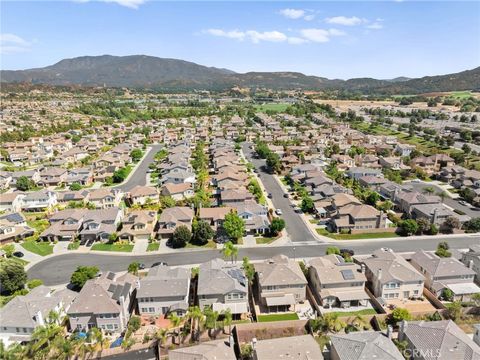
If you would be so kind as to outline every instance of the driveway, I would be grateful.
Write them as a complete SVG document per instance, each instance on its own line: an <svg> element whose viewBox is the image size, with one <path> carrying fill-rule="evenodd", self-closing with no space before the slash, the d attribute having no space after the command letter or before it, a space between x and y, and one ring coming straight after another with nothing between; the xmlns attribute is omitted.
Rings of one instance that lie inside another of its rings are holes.
<svg viewBox="0 0 480 360"><path fill-rule="evenodd" d="M273 175L268 173L265 168L265 160L252 158L254 151L250 147L251 143L244 143L242 149L244 154L248 161L252 163L258 171L262 182L267 192L272 194L272 202L276 209L280 208L283 213L281 217L285 220L287 232L294 243L299 242L303 243L313 241L319 242L320 240L311 233L309 228L304 222L300 215L295 212L289 199L283 197L284 192Z"/></svg>

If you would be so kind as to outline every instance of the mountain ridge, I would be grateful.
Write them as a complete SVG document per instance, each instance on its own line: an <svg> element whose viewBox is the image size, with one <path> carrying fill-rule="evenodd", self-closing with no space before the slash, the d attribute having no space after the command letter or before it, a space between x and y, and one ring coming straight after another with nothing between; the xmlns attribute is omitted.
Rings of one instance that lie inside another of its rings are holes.
<svg viewBox="0 0 480 360"><path fill-rule="evenodd" d="M254 88L267 88L277 90L290 90L294 89L311 90L347 90L368 93L383 93L387 94L406 93L420 93L442 91L476 90L480 83L480 67L451 74L413 78L399 77L388 80L380 80L366 77L344 80L308 75L298 72L283 71L271 72L255 72L239 73L223 68L209 67L184 60L143 55L115 56L111 55L102 55L98 56L84 56L60 60L56 63L45 67L22 70L0 70L1 83L24 83L54 85L69 85L147 88L162 88L168 90L184 89L211 90L226 90L236 86Z"/></svg>

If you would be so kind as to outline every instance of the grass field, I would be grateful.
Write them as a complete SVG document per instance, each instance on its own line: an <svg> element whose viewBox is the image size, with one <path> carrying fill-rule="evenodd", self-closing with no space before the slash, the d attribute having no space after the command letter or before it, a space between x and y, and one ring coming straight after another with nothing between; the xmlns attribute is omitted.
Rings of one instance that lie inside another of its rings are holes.
<svg viewBox="0 0 480 360"><path fill-rule="evenodd" d="M147 247L147 252L151 251L155 251L159 250L160 243L156 242L151 242L153 243L149 243Z"/></svg>
<svg viewBox="0 0 480 360"><path fill-rule="evenodd" d="M452 97L462 99L468 98L474 95L472 93L471 91L457 91L449 94Z"/></svg>
<svg viewBox="0 0 480 360"><path fill-rule="evenodd" d="M255 239L257 244L269 244L274 241L278 239L278 235L277 237L256 237Z"/></svg>
<svg viewBox="0 0 480 360"><path fill-rule="evenodd" d="M270 104L256 105L255 108L258 111L262 112L266 112L267 110L271 111L275 111L282 112L286 110L290 105L289 104L279 103L274 103Z"/></svg>
<svg viewBox="0 0 480 360"><path fill-rule="evenodd" d="M336 314L340 317L354 316L361 315L359 316L366 315L374 315L378 313L373 309L365 309L364 310L345 312L337 311L339 312L331 312L335 314Z"/></svg>
<svg viewBox="0 0 480 360"><path fill-rule="evenodd" d="M53 253L53 245L49 242L39 242L32 240L28 240L30 241L25 241L20 245L26 250L39 255L44 256L49 255Z"/></svg>
<svg viewBox="0 0 480 360"><path fill-rule="evenodd" d="M280 321L293 320L297 320L299 319L297 314L295 313L286 313L282 314L277 314L261 315L257 316L258 322L269 322Z"/></svg>
<svg viewBox="0 0 480 360"><path fill-rule="evenodd" d="M399 237L399 235L395 233L387 232L374 233L354 234L336 234L328 232L325 228L315 229L319 235L326 236L336 240L358 240L365 239L386 238L390 238Z"/></svg>
<svg viewBox="0 0 480 360"><path fill-rule="evenodd" d="M131 252L133 249L134 245L128 244L104 244L100 243L98 244L94 244L91 249L92 250L103 251L124 252Z"/></svg>

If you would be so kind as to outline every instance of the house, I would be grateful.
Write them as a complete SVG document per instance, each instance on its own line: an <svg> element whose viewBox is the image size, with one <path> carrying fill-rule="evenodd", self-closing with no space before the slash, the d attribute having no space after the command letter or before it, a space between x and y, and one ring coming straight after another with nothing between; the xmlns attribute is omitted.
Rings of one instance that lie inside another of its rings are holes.
<svg viewBox="0 0 480 360"><path fill-rule="evenodd" d="M256 281L258 285L258 298L262 307L269 311L288 311L298 303L303 303L306 298L306 289L307 281L298 263L294 260L282 255L278 255L264 262L254 264L256 275Z"/></svg>
<svg viewBox="0 0 480 360"><path fill-rule="evenodd" d="M87 281L67 311L71 331L87 332L91 328L95 327L111 334L121 332L125 329L134 307L135 294L138 278L129 273L119 276L111 272L107 272L98 277Z"/></svg>
<svg viewBox="0 0 480 360"><path fill-rule="evenodd" d="M195 179L195 175L193 172L182 170L173 170L164 174L160 181L161 184L166 184L170 183L175 184L179 184L186 183L193 184L197 181Z"/></svg>
<svg viewBox="0 0 480 360"><path fill-rule="evenodd" d="M39 184L45 186L58 186L62 184L66 181L67 177L67 170L62 168L56 167L52 167L50 168L43 168L40 172L40 179Z"/></svg>
<svg viewBox="0 0 480 360"><path fill-rule="evenodd" d="M331 224L334 230L339 232L352 231L361 231L366 230L388 228L386 214L381 211L376 210L373 206L367 205L349 204L338 209L336 216L332 219Z"/></svg>
<svg viewBox="0 0 480 360"><path fill-rule="evenodd" d="M6 211L7 212L18 212L22 209L21 208L23 201L22 201L25 196L26 195L20 192L9 192L11 193L6 193L0 194L0 212Z"/></svg>
<svg viewBox="0 0 480 360"><path fill-rule="evenodd" d="M134 205L157 204L159 201L159 197L158 192L156 187L150 186L144 186L138 185L131 189L127 195L127 198L130 204Z"/></svg>
<svg viewBox="0 0 480 360"><path fill-rule="evenodd" d="M334 307L339 307L346 308L352 306L367 306L369 303L369 297L365 291L365 284L366 280L365 271L365 266L361 266L352 262L345 262L342 256L332 254L310 260L308 263L309 267L309 276L314 294L323 306L327 308Z"/></svg>
<svg viewBox="0 0 480 360"><path fill-rule="evenodd" d="M40 239L43 241L70 241L76 239L82 227L84 218L89 211L86 209L67 209L55 213L49 218L50 226L40 234Z"/></svg>
<svg viewBox="0 0 480 360"><path fill-rule="evenodd" d="M391 339L390 334L386 335L381 332L369 331L363 331L359 332L351 332L347 334L335 334L330 336L331 345L330 352L330 360L362 360L366 359L397 360L403 360L405 359Z"/></svg>
<svg viewBox="0 0 480 360"><path fill-rule="evenodd" d="M15 212L17 213L9 213L4 215L0 215L0 245L20 240L33 235L35 231L29 225L28 227L25 217L21 213Z"/></svg>
<svg viewBox="0 0 480 360"><path fill-rule="evenodd" d="M57 192L57 200L59 204L64 204L66 205L71 202L78 202L87 203L90 197L90 192L86 190L80 190L78 191L63 191Z"/></svg>
<svg viewBox="0 0 480 360"><path fill-rule="evenodd" d="M230 207L217 207L215 208L200 208L199 215L199 219L205 221L210 224L213 229L216 230L222 226L224 220L226 215L234 209Z"/></svg>
<svg viewBox="0 0 480 360"><path fill-rule="evenodd" d="M475 271L476 275L476 279L477 283L480 283L480 245L476 244L470 246L469 250L467 252L463 253L462 258L461 260L463 264L474 271Z"/></svg>
<svg viewBox="0 0 480 360"><path fill-rule="evenodd" d="M135 210L126 215L124 219L122 228L118 235L121 240L127 240L131 242L135 242L137 240L146 240L150 239L154 237L154 230L157 218L157 214L156 211L142 210Z"/></svg>
<svg viewBox="0 0 480 360"><path fill-rule="evenodd" d="M171 196L174 200L179 201L193 197L195 193L191 183L182 183L178 184L168 183L161 186L161 196Z"/></svg>
<svg viewBox="0 0 480 360"><path fill-rule="evenodd" d="M235 204L239 203L243 203L249 200L253 200L254 196L249 192L245 189L237 189L233 190L226 190L221 192L221 200L222 204L232 206Z"/></svg>
<svg viewBox="0 0 480 360"><path fill-rule="evenodd" d="M84 186L88 186L92 184L93 180L93 173L92 169L88 168L78 168L74 169L69 169L68 172L65 182L66 185L71 185L75 183Z"/></svg>
<svg viewBox="0 0 480 360"><path fill-rule="evenodd" d="M281 337L280 338L260 340L253 343L253 360L271 360L275 359L294 360L323 360L323 355L319 345L311 335L301 335L297 336Z"/></svg>
<svg viewBox="0 0 480 360"><path fill-rule="evenodd" d="M223 339L220 340L208 341L194 346L182 347L168 351L168 359L171 360L237 360L235 353L233 344L227 342Z"/></svg>
<svg viewBox="0 0 480 360"><path fill-rule="evenodd" d="M190 229L193 221L194 213L192 209L188 207L173 207L164 209L159 219L158 224L158 234L162 237L167 237L171 236L177 227L183 225L187 226Z"/></svg>
<svg viewBox="0 0 480 360"><path fill-rule="evenodd" d="M360 185L364 187L366 187L378 192L380 189L381 185L382 185L388 182L388 180L387 180L382 177L373 176L367 175L368 176L363 176L359 178L358 179Z"/></svg>
<svg viewBox="0 0 480 360"><path fill-rule="evenodd" d="M106 209L115 207L119 207L122 199L123 194L120 189L114 188L110 189L104 188L99 189L91 190L90 195L89 202L93 204L97 209Z"/></svg>
<svg viewBox="0 0 480 360"><path fill-rule="evenodd" d="M41 285L29 291L26 295L18 295L14 297L0 309L0 317L1 321L0 332L0 340L6 346L18 342L29 342L36 327L45 325L50 312L53 311L59 314L58 324L62 323L65 316L77 294L69 289L58 290L53 292L47 287Z"/></svg>
<svg viewBox="0 0 480 360"><path fill-rule="evenodd" d="M240 265L227 263L221 259L217 258L206 263L201 264L199 268L197 291L198 301L201 310L206 306L211 306L214 311L222 312L229 309L233 315L238 315L249 313L248 296L248 283L243 270Z"/></svg>
<svg viewBox="0 0 480 360"><path fill-rule="evenodd" d="M439 204L441 201L440 197L435 195L426 195L415 191L411 192L407 191L401 191L394 195L393 200L399 210L410 216L413 205L431 204Z"/></svg>
<svg viewBox="0 0 480 360"><path fill-rule="evenodd" d="M413 358L420 360L441 359L470 360L480 359L480 347L468 336L451 320L443 320L439 321L401 321L398 337L400 341L406 341L408 350L410 354L418 354Z"/></svg>
<svg viewBox="0 0 480 360"><path fill-rule="evenodd" d="M372 168L362 167L352 167L345 172L346 176L347 176L356 180L366 176L375 177L381 178L383 176L381 170Z"/></svg>
<svg viewBox="0 0 480 360"><path fill-rule="evenodd" d="M434 294L438 297L442 296L443 292L448 288L453 294L454 300L469 301L471 294L480 293L480 288L474 283L475 271L465 266L458 260L452 257L442 258L433 253L427 252L421 250L412 255L410 263L420 272L425 276L425 286Z"/></svg>
<svg viewBox="0 0 480 360"><path fill-rule="evenodd" d="M11 183L13 179L10 173L9 172L1 171L0 172L0 190L4 190L9 188Z"/></svg>
<svg viewBox="0 0 480 360"><path fill-rule="evenodd" d="M409 169L410 168L402 163L402 158L400 157L380 157L379 160L379 164L383 167L381 168L395 170Z"/></svg>
<svg viewBox="0 0 480 360"><path fill-rule="evenodd" d="M449 217L454 217L462 219L464 217L460 217L454 212L448 208L443 204L425 204L413 205L411 208L411 217L414 219L424 219L428 220L431 224L435 224L437 227L441 227L445 221Z"/></svg>
<svg viewBox="0 0 480 360"><path fill-rule="evenodd" d="M41 190L34 192L26 193L22 200L21 207L21 211L31 211L35 212L44 211L50 211L57 203L57 196L55 192L47 190Z"/></svg>
<svg viewBox="0 0 480 360"><path fill-rule="evenodd" d="M412 145L406 144L397 143L394 150L400 157L406 157L410 156L411 153L416 147Z"/></svg>
<svg viewBox="0 0 480 360"><path fill-rule="evenodd" d="M116 233L123 217L123 211L120 209L116 207L112 208L96 210L91 210L84 215L82 229L79 234L81 242L100 241L107 241L112 234Z"/></svg>
<svg viewBox="0 0 480 360"><path fill-rule="evenodd" d="M237 211L237 215L244 220L245 226L245 231L250 234L256 234L254 233L264 234L268 232L270 228L270 223L267 216L268 212L267 208L264 206L259 204L252 200L241 203L235 203L231 206Z"/></svg>
<svg viewBox="0 0 480 360"><path fill-rule="evenodd" d="M393 252L391 249L382 248L373 252L371 256L360 261L366 266L366 276L373 294L375 297L384 299L387 303L390 300L400 300L412 298L418 298L423 296L424 276L401 256Z"/></svg>
<svg viewBox="0 0 480 360"><path fill-rule="evenodd" d="M141 315L167 315L173 312L180 316L184 315L188 309L190 284L191 275L189 270L184 268L174 268L164 265L160 265L151 268L146 276L139 281L136 297L138 304L138 309Z"/></svg>

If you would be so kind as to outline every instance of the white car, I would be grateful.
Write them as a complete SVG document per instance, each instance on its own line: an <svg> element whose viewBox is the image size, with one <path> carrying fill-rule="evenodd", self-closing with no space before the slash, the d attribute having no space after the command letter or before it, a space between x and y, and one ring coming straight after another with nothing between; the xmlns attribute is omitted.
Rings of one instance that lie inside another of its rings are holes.
<svg viewBox="0 0 480 360"><path fill-rule="evenodd" d="M276 208L275 213L280 216L281 214L282 216L282 210L281 209L277 209Z"/></svg>

